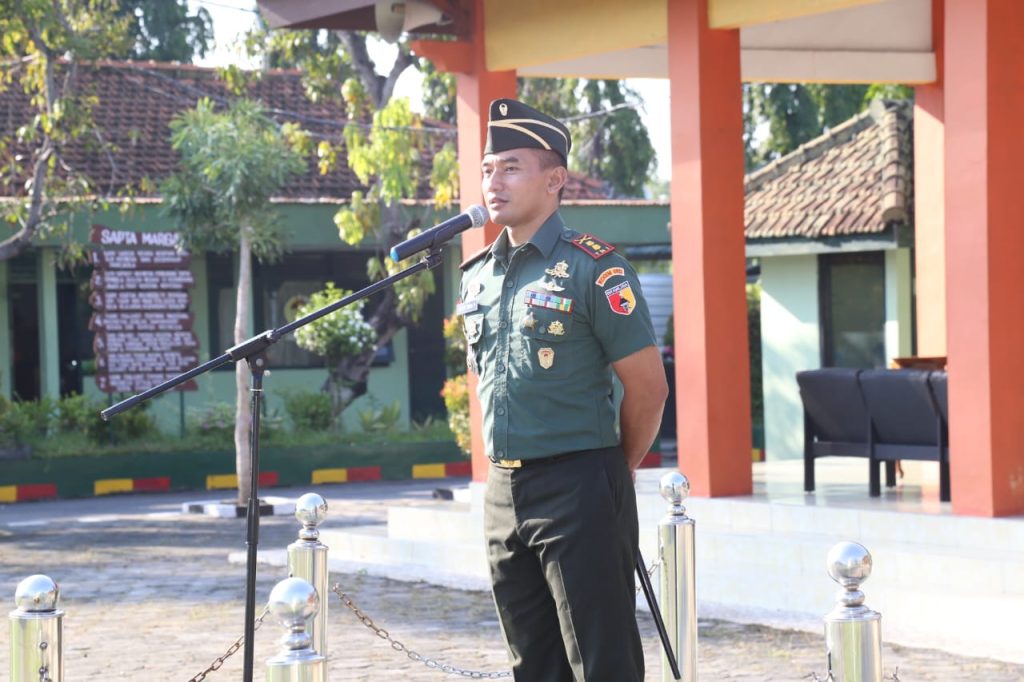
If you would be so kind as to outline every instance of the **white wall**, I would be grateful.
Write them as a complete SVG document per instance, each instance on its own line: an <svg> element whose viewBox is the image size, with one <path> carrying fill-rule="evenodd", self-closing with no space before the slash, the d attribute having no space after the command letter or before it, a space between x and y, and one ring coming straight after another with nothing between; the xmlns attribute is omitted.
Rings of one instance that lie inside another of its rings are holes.
<svg viewBox="0 0 1024 682"><path fill-rule="evenodd" d="M912 290L911 267L911 250L907 248L885 251L885 294L886 302L885 343L886 365L891 366L893 357L906 357L912 355Z"/></svg>
<svg viewBox="0 0 1024 682"><path fill-rule="evenodd" d="M765 422L766 456L770 459L789 459L803 457L803 412L795 377L798 371L820 367L820 358L817 255L793 256L765 257L761 259L762 302L761 313L762 357Z"/></svg>

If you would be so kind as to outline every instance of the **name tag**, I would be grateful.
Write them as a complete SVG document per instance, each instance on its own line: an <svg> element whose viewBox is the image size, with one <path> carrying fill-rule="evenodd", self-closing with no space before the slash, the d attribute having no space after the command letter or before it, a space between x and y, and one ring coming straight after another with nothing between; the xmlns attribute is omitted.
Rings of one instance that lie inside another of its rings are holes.
<svg viewBox="0 0 1024 682"><path fill-rule="evenodd" d="M459 315L463 315L477 311L479 307L478 301L474 300L464 302L457 304L456 313Z"/></svg>

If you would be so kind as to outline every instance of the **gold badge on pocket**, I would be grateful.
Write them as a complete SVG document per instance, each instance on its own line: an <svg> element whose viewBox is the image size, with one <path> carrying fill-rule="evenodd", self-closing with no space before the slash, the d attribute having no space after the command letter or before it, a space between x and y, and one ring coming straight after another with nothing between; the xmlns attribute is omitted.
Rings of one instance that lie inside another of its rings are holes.
<svg viewBox="0 0 1024 682"><path fill-rule="evenodd" d="M565 334L564 324L559 320L555 320L550 323L547 330L550 335L557 336L561 336Z"/></svg>
<svg viewBox="0 0 1024 682"><path fill-rule="evenodd" d="M545 369L549 369L553 366L554 358L554 349L548 347L538 349L538 358L541 368Z"/></svg>

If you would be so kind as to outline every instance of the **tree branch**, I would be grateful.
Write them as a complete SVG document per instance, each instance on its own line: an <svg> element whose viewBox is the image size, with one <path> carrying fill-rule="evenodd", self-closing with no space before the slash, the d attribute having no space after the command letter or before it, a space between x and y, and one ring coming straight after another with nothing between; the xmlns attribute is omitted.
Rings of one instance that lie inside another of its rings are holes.
<svg viewBox="0 0 1024 682"><path fill-rule="evenodd" d="M366 37L351 31L341 31L337 33L344 43L347 52L352 65L368 94L375 109L381 108L386 101L382 99L382 93L385 78L376 73L375 63L369 55L366 45Z"/></svg>
<svg viewBox="0 0 1024 682"><path fill-rule="evenodd" d="M21 227L16 233L0 243L0 260L6 260L15 256L31 243L37 232L42 221L42 214L44 199L45 178L48 162L53 150L52 144L48 139L44 145L34 164L28 215Z"/></svg>
<svg viewBox="0 0 1024 682"><path fill-rule="evenodd" d="M402 73L410 66L416 62L409 49L406 44L399 44L399 53L393 65L391 70L382 86L381 93L381 101L385 103L390 100L397 82Z"/></svg>

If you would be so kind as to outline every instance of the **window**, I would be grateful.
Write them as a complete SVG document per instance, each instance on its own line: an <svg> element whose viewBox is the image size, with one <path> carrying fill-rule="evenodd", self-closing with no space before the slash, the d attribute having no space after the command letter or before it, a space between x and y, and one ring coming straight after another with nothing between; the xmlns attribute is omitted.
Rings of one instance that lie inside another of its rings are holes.
<svg viewBox="0 0 1024 682"><path fill-rule="evenodd" d="M885 366L885 261L883 252L865 252L852 254L832 254L819 256L819 264L822 348L822 365L828 367L872 368Z"/></svg>
<svg viewBox="0 0 1024 682"><path fill-rule="evenodd" d="M356 291L370 283L366 275L367 252L339 251L313 253L301 252L287 254L278 262L271 264L254 263L253 270L254 329L257 333L266 329L280 327L295 318L295 309L307 302L310 295L323 288L326 282L333 281L338 288ZM211 316L210 325L212 352L229 348L234 345L233 334L236 293L233 255L228 254L209 254L207 261ZM269 368L318 368L324 366L323 358L302 349L296 344L293 334L289 334L270 347ZM389 344L380 350L374 364L386 364L394 358Z"/></svg>

